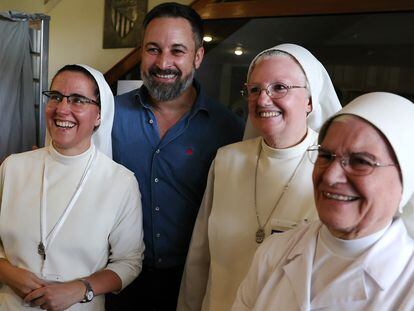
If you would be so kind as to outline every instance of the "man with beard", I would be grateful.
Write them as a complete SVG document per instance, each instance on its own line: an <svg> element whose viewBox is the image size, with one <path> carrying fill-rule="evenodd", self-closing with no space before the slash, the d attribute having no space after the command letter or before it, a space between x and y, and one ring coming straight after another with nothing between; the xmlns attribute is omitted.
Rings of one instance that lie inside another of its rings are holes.
<svg viewBox="0 0 414 311"><path fill-rule="evenodd" d="M115 299L111 296L108 302L108 310L175 310L183 268L194 224L202 198L210 165L218 148L241 139L243 132L243 123L223 105L206 98L199 84L194 78L195 71L201 64L204 53L202 45L203 32L201 17L190 7L175 3L163 3L152 9L146 16L143 24L144 36L142 45L141 76L144 83L141 88L117 97L112 135L113 151L113 159L133 171L139 182L142 198L144 230L145 254L143 269L139 277Z"/></svg>

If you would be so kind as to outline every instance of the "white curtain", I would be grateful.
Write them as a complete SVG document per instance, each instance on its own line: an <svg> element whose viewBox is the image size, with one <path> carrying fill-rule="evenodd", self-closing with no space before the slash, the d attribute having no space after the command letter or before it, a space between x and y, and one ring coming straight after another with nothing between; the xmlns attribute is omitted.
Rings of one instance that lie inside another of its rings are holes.
<svg viewBox="0 0 414 311"><path fill-rule="evenodd" d="M28 21L16 20L7 17L7 13L0 13L0 161L9 154L30 150L32 145L36 144L35 98L34 91L32 67L30 53L30 38Z"/></svg>

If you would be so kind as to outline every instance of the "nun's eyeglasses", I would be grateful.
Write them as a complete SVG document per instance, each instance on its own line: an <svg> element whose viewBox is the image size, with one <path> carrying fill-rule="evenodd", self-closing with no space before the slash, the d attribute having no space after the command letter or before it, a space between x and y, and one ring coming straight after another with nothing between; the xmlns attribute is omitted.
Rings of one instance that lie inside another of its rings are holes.
<svg viewBox="0 0 414 311"><path fill-rule="evenodd" d="M56 105L62 102L64 98L67 98L67 102L72 106L70 107L75 107L80 108L85 106L88 104L94 104L100 106L99 102L89 98L82 95L76 94L64 95L57 91L43 91L42 94L46 96L48 99L48 105L53 104L51 105Z"/></svg>
<svg viewBox="0 0 414 311"><path fill-rule="evenodd" d="M330 166L337 158L345 171L351 175L358 176L368 175L372 173L374 169L381 167L397 166L399 165L394 163L386 164L382 164L375 161L373 155L366 153L351 153L340 156L328 150L323 148L319 145L308 147L307 151L310 161L320 168L326 168Z"/></svg>
<svg viewBox="0 0 414 311"><path fill-rule="evenodd" d="M276 82L268 85L264 88L260 87L260 85L256 84L251 84L245 83L245 89L241 91L242 96L247 96L248 100L257 100L260 95L262 91L265 91L268 96L273 99L278 99L283 98L287 94L290 89L305 88L307 86L296 86L294 85L290 86L285 84L281 82Z"/></svg>

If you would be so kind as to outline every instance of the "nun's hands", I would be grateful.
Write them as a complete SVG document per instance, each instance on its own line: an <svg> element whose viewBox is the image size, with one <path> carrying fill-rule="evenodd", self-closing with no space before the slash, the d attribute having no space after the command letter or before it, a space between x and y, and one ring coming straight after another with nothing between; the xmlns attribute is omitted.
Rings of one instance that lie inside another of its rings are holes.
<svg viewBox="0 0 414 311"><path fill-rule="evenodd" d="M65 310L74 304L79 302L84 299L85 289L85 285L81 282L76 280L74 281L60 283L56 282L47 284L43 287L40 288L33 291L25 297L24 296L24 301L34 307L37 306L44 310L55 311Z"/></svg>
<svg viewBox="0 0 414 311"><path fill-rule="evenodd" d="M44 281L39 278L33 273L27 270L13 266L8 260L4 259L0 259L0 281L5 284L9 286L17 295L23 298L32 291L40 288L44 285Z"/></svg>

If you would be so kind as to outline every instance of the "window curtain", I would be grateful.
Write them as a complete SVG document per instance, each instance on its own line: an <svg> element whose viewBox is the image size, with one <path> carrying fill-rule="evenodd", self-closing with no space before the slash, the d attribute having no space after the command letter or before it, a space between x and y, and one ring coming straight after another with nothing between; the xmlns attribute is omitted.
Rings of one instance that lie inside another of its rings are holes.
<svg viewBox="0 0 414 311"><path fill-rule="evenodd" d="M30 150L32 146L36 144L35 96L34 91L32 67L30 53L30 37L28 20L23 20L10 18L7 13L0 13L0 162L7 156L14 153Z"/></svg>

